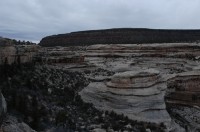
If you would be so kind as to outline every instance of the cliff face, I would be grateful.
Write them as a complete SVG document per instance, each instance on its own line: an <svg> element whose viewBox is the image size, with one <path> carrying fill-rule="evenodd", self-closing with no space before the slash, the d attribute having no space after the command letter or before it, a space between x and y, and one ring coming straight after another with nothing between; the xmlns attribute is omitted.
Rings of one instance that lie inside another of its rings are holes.
<svg viewBox="0 0 200 132"><path fill-rule="evenodd" d="M0 45L0 65L7 64L15 64L13 63L17 64L22 63L32 62L33 57L37 52L39 50L39 46L35 45L3 45L5 46Z"/></svg>
<svg viewBox="0 0 200 132"><path fill-rule="evenodd" d="M200 30L168 30L148 29L139 29L127 28L123 28L121 29L117 29L97 30L85 31L75 32L50 36L43 38L40 43L41 46L74 46L98 44L126 44L145 43L164 43L185 42L192 42L199 41L200 39Z"/></svg>

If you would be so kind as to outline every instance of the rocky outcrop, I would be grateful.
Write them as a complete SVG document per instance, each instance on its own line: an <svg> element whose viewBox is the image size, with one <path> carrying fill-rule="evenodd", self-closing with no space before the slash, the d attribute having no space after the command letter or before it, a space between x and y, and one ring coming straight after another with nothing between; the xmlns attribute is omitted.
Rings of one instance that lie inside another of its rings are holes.
<svg viewBox="0 0 200 132"><path fill-rule="evenodd" d="M5 46L0 45L0 65L2 65L9 64L7 65L16 64L20 64L32 62L33 58L34 55L37 54L38 50L39 50L39 46L35 45L3 45Z"/></svg>
<svg viewBox="0 0 200 132"><path fill-rule="evenodd" d="M107 83L101 82L95 82L90 84L89 86L82 90L80 94L84 101L93 103L99 109L111 111L113 110L119 114L123 114L127 116L131 119L141 121L148 122L161 123L166 122L170 123L171 119L167 112L164 99L165 91L167 87L162 83L165 80L159 75L159 71L152 69L145 69L147 70L132 71L114 74L110 81L106 82Z"/></svg>
<svg viewBox="0 0 200 132"><path fill-rule="evenodd" d="M15 57L14 57L16 53L16 50L14 46L7 46L3 47L0 47L0 62L1 66L3 64L11 64L15 62Z"/></svg>
<svg viewBox="0 0 200 132"><path fill-rule="evenodd" d="M57 47L55 48L47 48L49 49L44 48L40 50L37 54L38 55L35 55L33 60L35 61L33 62L38 62L44 64L53 64L57 63L64 64L72 64L77 63L79 64L84 62L84 57L81 53L73 52L68 49L61 47Z"/></svg>
<svg viewBox="0 0 200 132"><path fill-rule="evenodd" d="M112 45L114 44L103 45L101 44L89 46L87 48L87 52L84 56L93 57L117 58L120 57L152 57L173 58L177 58L194 59L199 56L200 56L200 44L196 43L170 43L160 44L156 43L158 44L139 44L135 45L131 44L126 44L120 45L122 44L118 44Z"/></svg>
<svg viewBox="0 0 200 132"><path fill-rule="evenodd" d="M154 69L145 69L147 70L133 71L129 71L121 73L118 73L113 76L111 80L111 81L106 84L108 87L115 88L124 89L122 88L129 89L134 89L147 88L154 85L159 82L160 76L158 71ZM145 92L141 92L142 95Z"/></svg>
<svg viewBox="0 0 200 132"><path fill-rule="evenodd" d="M166 97L168 103L180 104L192 106L200 106L200 71L192 71L190 72L186 72L177 74L176 77L173 78L168 81L168 89Z"/></svg>
<svg viewBox="0 0 200 132"><path fill-rule="evenodd" d="M97 44L123 44L152 43L165 43L186 42L192 42L199 41L200 39L200 30L168 30L148 29L144 29L124 28L118 29L94 30L88 31L75 32L64 34L55 35L46 37L41 40L40 43L41 46L79 46Z"/></svg>
<svg viewBox="0 0 200 132"><path fill-rule="evenodd" d="M127 44L113 44L103 45L103 44L88 46L85 55L85 59L90 63L97 67L100 67L111 72L114 72L115 74L99 76L101 75L94 76L91 83L84 89L80 93L80 94L84 101L93 103L96 108L103 110L108 110L113 111L119 114L123 114L129 117L129 118L146 122L174 122L174 116L168 114L169 104L183 105L182 104L194 107L199 104L199 68L200 63L199 59L200 53L200 45L197 43L170 43L166 44L139 44L135 45ZM199 116L197 111L193 116L195 117ZM185 126L188 121L184 121ZM175 116L178 120L180 118ZM174 125L168 125L169 127ZM182 125L183 128L186 128Z"/></svg>

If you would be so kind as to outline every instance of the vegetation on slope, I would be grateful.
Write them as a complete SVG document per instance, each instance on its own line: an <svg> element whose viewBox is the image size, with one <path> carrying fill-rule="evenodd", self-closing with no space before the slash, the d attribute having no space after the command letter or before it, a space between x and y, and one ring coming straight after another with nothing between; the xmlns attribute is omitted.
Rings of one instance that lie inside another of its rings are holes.
<svg viewBox="0 0 200 132"><path fill-rule="evenodd" d="M68 33L66 34L61 34L49 36L44 38L40 41L40 45L49 47L52 46L79 46L97 44L125 44L156 43L166 43L187 42L195 42L200 40L200 30L167 30L161 29L146 29L138 28L140 29L130 28L118 28L120 29L115 29L97 30L85 31Z"/></svg>
<svg viewBox="0 0 200 132"><path fill-rule="evenodd" d="M18 40L18 41L14 39L12 39L0 37L0 46L9 45L34 45L35 43L28 41L22 41Z"/></svg>
<svg viewBox="0 0 200 132"><path fill-rule="evenodd" d="M137 122L130 120L122 115L118 115L113 112L103 112L98 110L94 108L92 104L84 103L80 97L77 93L83 88L88 85L89 81L85 78L84 73L67 71L67 70L57 68L43 65L44 66L29 64L31 65L25 64L27 65L22 65L2 66L0 69L0 82L1 82L0 86L8 104L8 109L9 113L17 117L28 124L34 129L40 131L45 131L49 130L56 131L88 131L96 129L112 130L117 131L121 130L136 131L144 131L148 128L154 131L161 131L165 128L163 124L159 125L148 123Z"/></svg>

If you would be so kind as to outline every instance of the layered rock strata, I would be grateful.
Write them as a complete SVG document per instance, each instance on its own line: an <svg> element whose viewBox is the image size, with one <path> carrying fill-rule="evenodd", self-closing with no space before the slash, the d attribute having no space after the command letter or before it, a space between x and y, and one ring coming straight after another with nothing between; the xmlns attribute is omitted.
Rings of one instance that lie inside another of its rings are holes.
<svg viewBox="0 0 200 132"><path fill-rule="evenodd" d="M34 61L37 62L45 64L51 64L60 63L64 64L79 63L83 63L84 61L84 55L80 54L82 53L72 52L71 49L61 47L57 47L55 48L44 48L39 51L37 55L34 56Z"/></svg>
<svg viewBox="0 0 200 132"><path fill-rule="evenodd" d="M132 44L128 44L120 45L122 44L110 45L101 45L103 44L89 46L87 49L87 51L86 56L91 57L108 57L106 58L113 57L153 57L172 58L172 57L179 58L190 58L198 56L200 56L200 45L197 43L166 43L164 44L140 44L136 45Z"/></svg>
<svg viewBox="0 0 200 132"><path fill-rule="evenodd" d="M149 122L154 122L158 123L163 122L170 122L171 118L167 112L165 102L170 103L183 104L192 106L199 105L198 99L199 83L199 67L200 63L199 59L200 53L200 44L196 43L172 43L168 44L143 44L133 45L129 44L103 45L94 45L87 47L87 51L85 53L85 60L94 65L116 73L112 76L104 76L104 79L100 80L91 80L94 81L88 85L80 94L84 101L92 103L99 109L112 111L112 110L120 114L126 115L131 119ZM192 102L192 98L197 101L196 102Z"/></svg>
<svg viewBox="0 0 200 132"><path fill-rule="evenodd" d="M154 69L146 69L148 70L133 71L129 71L121 73L118 73L113 76L110 82L107 83L107 86L113 88L117 88L124 89L122 88L133 89L146 88L151 86L155 84L160 80L157 79L160 79L159 73L160 72Z"/></svg>
<svg viewBox="0 0 200 132"><path fill-rule="evenodd" d="M168 81L168 93L166 96L168 104L169 103L181 104L193 106L200 106L200 71L192 71L190 72L186 72L178 74L173 78Z"/></svg>
<svg viewBox="0 0 200 132"><path fill-rule="evenodd" d="M37 54L38 50L39 50L39 46L35 45L4 45L0 45L0 65L7 64L18 64L23 63L32 62L34 55Z"/></svg>
<svg viewBox="0 0 200 132"><path fill-rule="evenodd" d="M82 97L86 102L90 102L94 103L97 108L104 110L112 111L113 110L119 114L123 114L127 116L132 119L141 121L158 123L165 122L170 122L170 117L167 112L166 109L164 98L166 86L161 83L165 80L159 75L159 71L152 69L148 69L146 70L134 71L119 73L115 74L111 79L112 80L105 83L97 82L92 83L87 87L80 93Z"/></svg>

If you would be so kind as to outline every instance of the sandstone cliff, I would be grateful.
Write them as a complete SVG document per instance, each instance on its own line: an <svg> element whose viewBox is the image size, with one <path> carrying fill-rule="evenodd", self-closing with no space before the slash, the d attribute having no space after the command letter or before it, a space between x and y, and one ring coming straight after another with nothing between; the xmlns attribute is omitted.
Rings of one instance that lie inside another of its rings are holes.
<svg viewBox="0 0 200 132"><path fill-rule="evenodd" d="M123 28L119 29L115 29L97 30L85 31L68 33L66 34L62 34L50 36L43 38L40 43L41 46L70 46L100 44L122 44L153 43L164 43L185 42L192 42L199 41L200 39L200 30L173 30L143 29L126 28Z"/></svg>
<svg viewBox="0 0 200 132"><path fill-rule="evenodd" d="M32 62L33 57L38 51L39 50L39 46L35 45L9 45L5 44L4 46L0 45L0 65L9 64L9 65L12 64L16 64Z"/></svg>

